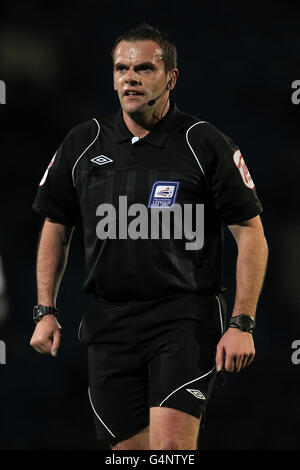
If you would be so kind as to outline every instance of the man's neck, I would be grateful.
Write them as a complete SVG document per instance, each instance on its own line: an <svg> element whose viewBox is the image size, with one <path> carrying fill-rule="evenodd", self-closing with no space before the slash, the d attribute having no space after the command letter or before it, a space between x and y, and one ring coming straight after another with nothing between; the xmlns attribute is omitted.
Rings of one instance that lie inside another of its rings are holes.
<svg viewBox="0 0 300 470"><path fill-rule="evenodd" d="M153 112L146 115L142 115L130 116L123 111L123 118L126 125L130 132L135 136L142 138L146 136L151 130L154 126L158 122L166 115L170 107L170 103L168 99L163 111L161 106Z"/></svg>

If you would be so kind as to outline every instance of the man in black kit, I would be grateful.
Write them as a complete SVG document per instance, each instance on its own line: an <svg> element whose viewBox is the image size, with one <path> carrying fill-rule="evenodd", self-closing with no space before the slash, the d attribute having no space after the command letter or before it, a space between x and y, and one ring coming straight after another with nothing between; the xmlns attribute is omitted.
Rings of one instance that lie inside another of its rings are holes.
<svg viewBox="0 0 300 470"><path fill-rule="evenodd" d="M121 106L117 114L104 118L94 118L73 128L66 137L52 159L43 177L33 206L45 219L39 243L37 262L38 305L34 308L35 330L30 344L39 352L57 355L61 336L60 326L57 320L56 299L74 227L80 220L83 226L86 260L85 290L93 294L84 311L79 333L80 340L88 345L89 367L89 399L94 413L98 438L109 440L112 449L122 450L159 449L196 450L199 427L217 372L222 370L238 372L253 361L255 353L252 334L256 309L265 273L268 251L260 216L262 208L249 172L240 151L233 141L209 123L182 112L168 98L178 79L175 46L158 30L145 23L118 37L112 51L114 84ZM237 244L236 295L229 327L225 328L225 305L223 297L222 271L223 225L228 226Z"/></svg>

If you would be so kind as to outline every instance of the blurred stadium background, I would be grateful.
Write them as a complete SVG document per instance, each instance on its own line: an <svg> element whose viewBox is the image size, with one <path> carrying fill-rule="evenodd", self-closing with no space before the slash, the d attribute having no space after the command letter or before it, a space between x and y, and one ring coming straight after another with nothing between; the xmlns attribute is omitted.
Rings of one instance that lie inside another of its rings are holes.
<svg viewBox="0 0 300 470"><path fill-rule="evenodd" d="M0 339L6 343L6 365L0 365L0 449L105 449L107 444L96 440L92 413L87 393L86 349L78 342L77 331L86 297L81 290L84 273L81 231L77 229L72 244L69 261L58 298L63 332L61 349L56 359L39 355L28 345L33 331L32 308L36 302L35 277L36 247L42 220L31 208L38 184L57 147L71 127L92 117L117 111L119 102L113 91L110 51L114 40L121 31L145 21L167 32L177 45L180 76L173 97L180 109L211 122L234 140L240 147L264 206L263 220L270 250L268 273L258 310L255 337L257 356L251 367L235 375L227 375L225 386L217 384L208 407L206 431L200 436L199 449L295 449L299 447L299 366L291 362L291 343L300 337L299 241L300 237L299 202L299 125L300 107L291 102L291 83L300 77L299 54L299 3L282 1L250 2L161 2L79 1L44 2L12 0L1 5L0 28L0 79L6 82L7 104L0 107L0 221L0 249L3 271L0 277ZM235 245L226 234L225 279L229 311L233 302Z"/></svg>

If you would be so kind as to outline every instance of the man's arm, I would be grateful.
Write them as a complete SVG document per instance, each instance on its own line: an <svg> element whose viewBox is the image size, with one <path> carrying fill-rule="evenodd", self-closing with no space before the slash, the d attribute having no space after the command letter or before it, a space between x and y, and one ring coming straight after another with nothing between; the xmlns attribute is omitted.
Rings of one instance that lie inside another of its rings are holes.
<svg viewBox="0 0 300 470"><path fill-rule="evenodd" d="M247 314L255 318L256 308L263 283L266 269L268 254L268 248L260 218L261 217L257 216L239 224L229 226L230 231L234 237L237 244L238 250L236 269L236 290L235 301L232 316L236 316L240 314ZM216 358L216 364L217 370L221 370L224 366L228 372L237 371L251 363L255 355L255 352L252 334L235 328L228 328L218 344Z"/></svg>
<svg viewBox="0 0 300 470"><path fill-rule="evenodd" d="M69 249L74 227L66 226L59 223L53 222L49 219L46 219L40 237L37 256L37 289L38 303L47 306L56 306L56 300L60 284L67 262ZM33 335L29 344L40 353L50 353L56 357L60 342L61 328L55 316L48 313L37 324Z"/></svg>

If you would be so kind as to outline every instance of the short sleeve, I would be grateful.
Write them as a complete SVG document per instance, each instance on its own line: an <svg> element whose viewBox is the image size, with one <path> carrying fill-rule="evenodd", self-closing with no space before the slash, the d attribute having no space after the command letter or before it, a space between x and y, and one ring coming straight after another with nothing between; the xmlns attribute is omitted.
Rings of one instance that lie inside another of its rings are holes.
<svg viewBox="0 0 300 470"><path fill-rule="evenodd" d="M262 205L258 197L254 183L241 152L235 143L231 139L211 125L207 123L205 126L204 165L205 176L214 201L214 205L220 216L227 225L238 223L244 220L250 219L260 214L263 210Z"/></svg>
<svg viewBox="0 0 300 470"><path fill-rule="evenodd" d="M33 205L34 210L42 215L65 225L75 225L79 214L79 207L77 195L73 184L72 175L72 168L71 164L72 158L72 153L71 131L63 141L51 160L39 184L39 187Z"/></svg>

